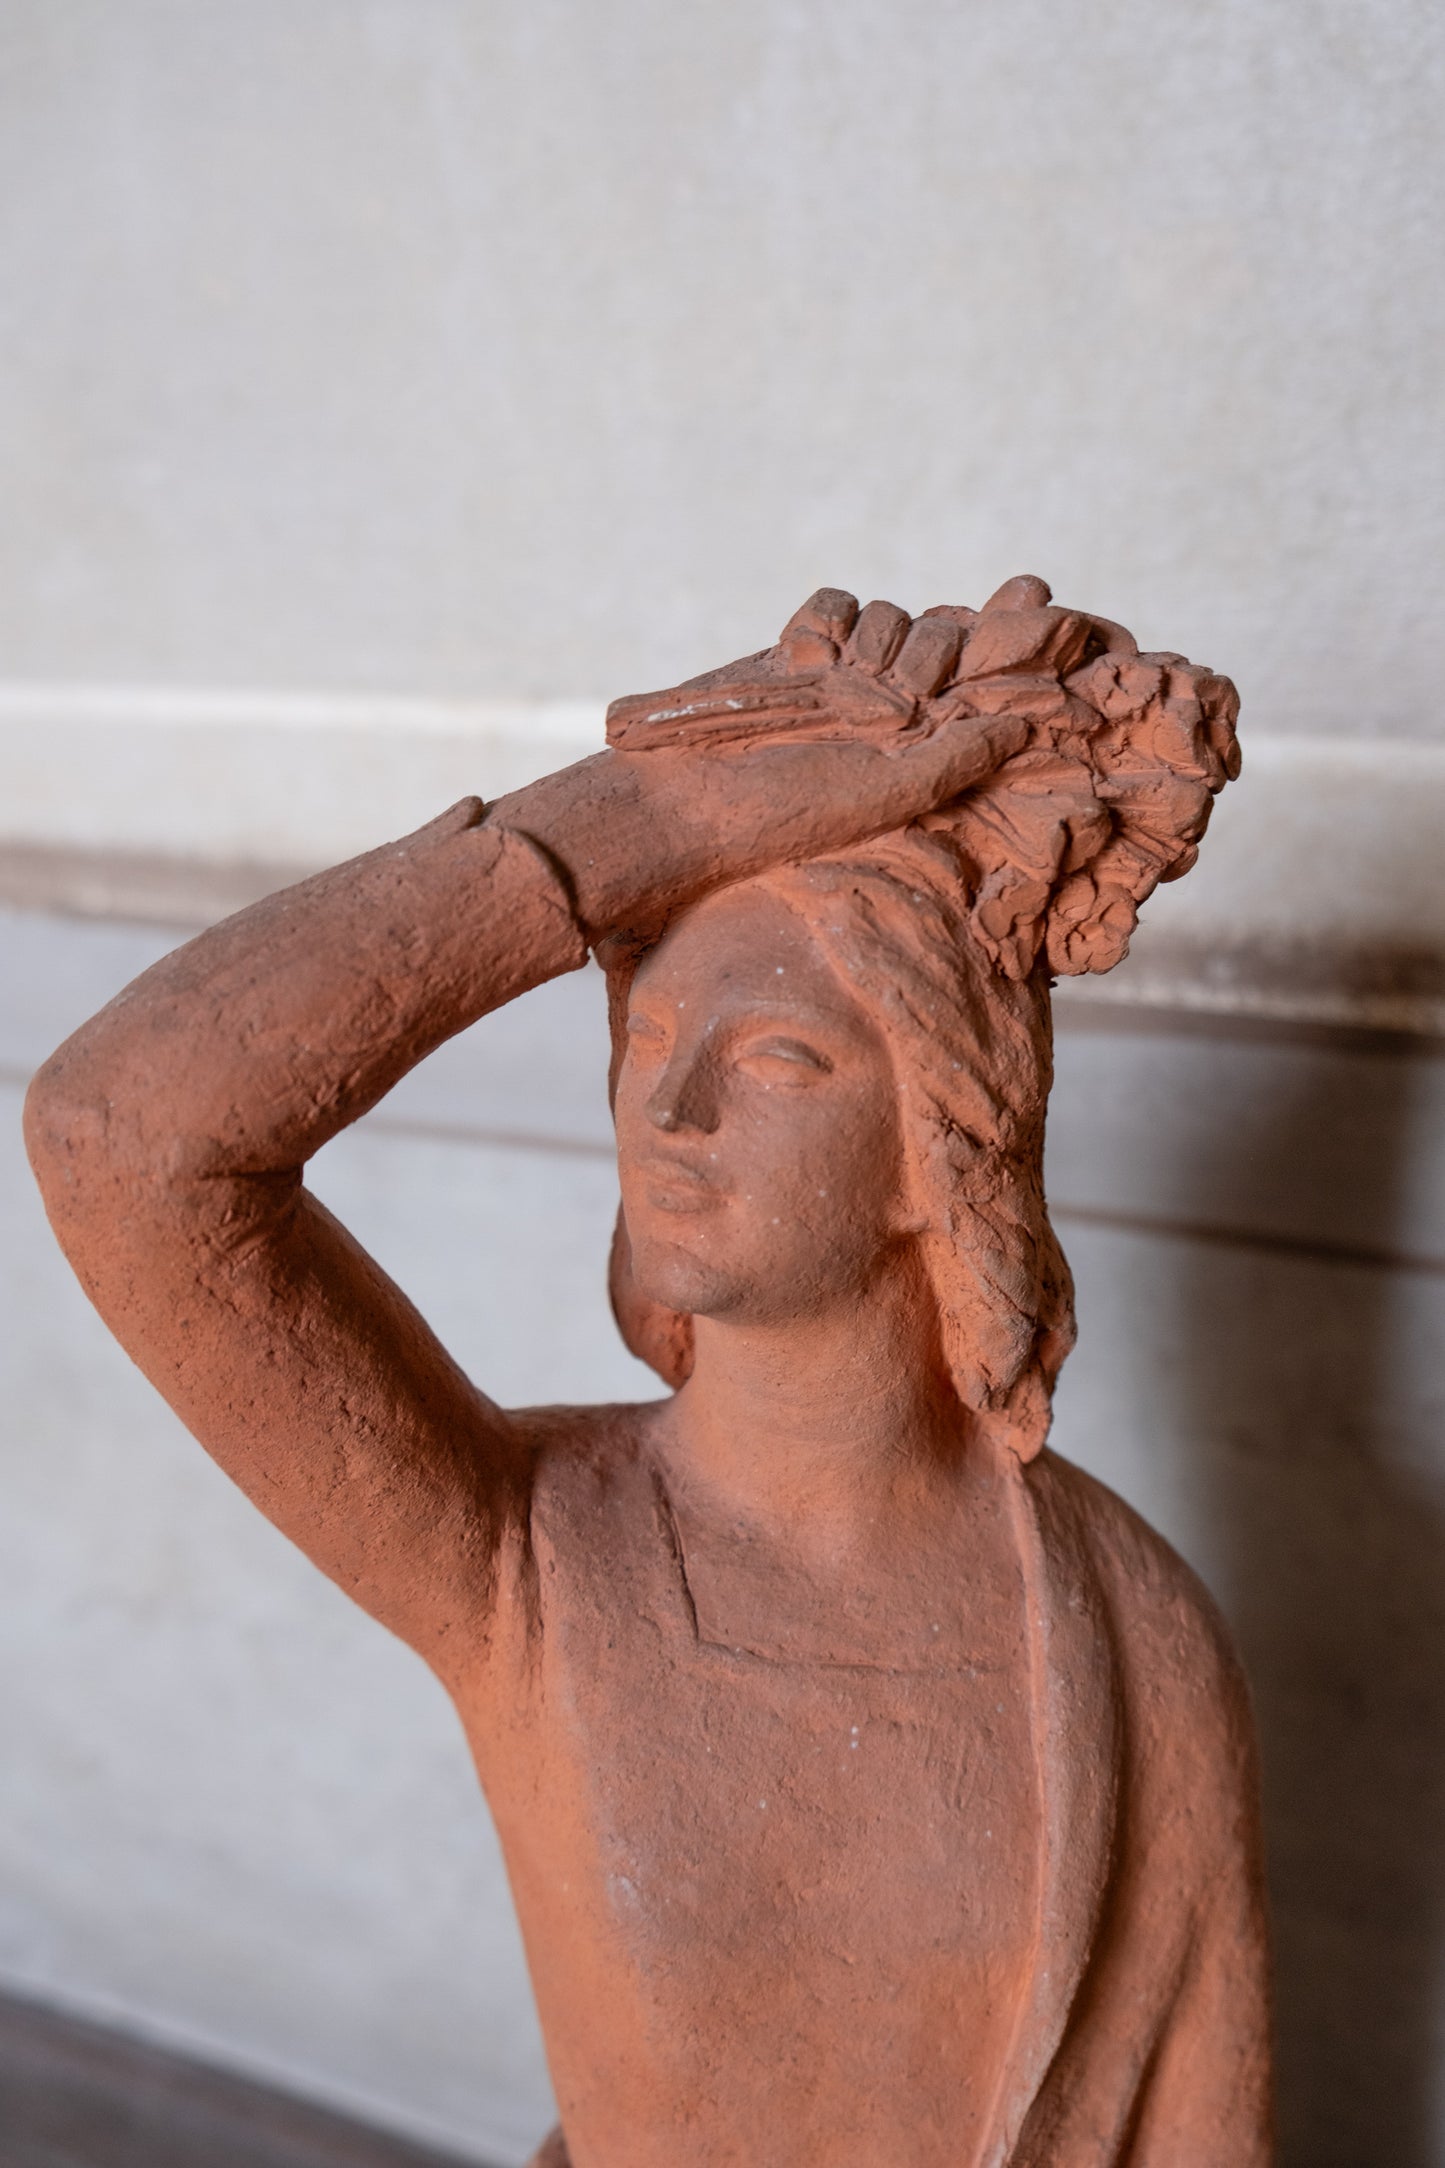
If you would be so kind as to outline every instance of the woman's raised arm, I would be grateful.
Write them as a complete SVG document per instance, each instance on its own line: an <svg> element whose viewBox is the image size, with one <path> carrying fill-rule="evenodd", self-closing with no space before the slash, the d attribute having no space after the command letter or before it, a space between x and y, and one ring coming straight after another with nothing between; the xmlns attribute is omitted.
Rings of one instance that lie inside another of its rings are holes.
<svg viewBox="0 0 1445 2168"><path fill-rule="evenodd" d="M400 1291L302 1185L305 1161L444 1040L528 988L583 963L590 943L611 931L645 937L707 886L905 822L985 773L1018 734L1009 722L965 723L894 752L863 744L778 744L722 753L606 752L486 808L469 799L414 835L266 899L161 960L61 1047L36 1077L26 1109L31 1155L56 1233L87 1292L122 1344L208 1450L273 1521L360 1603L448 1673L474 1643L488 1604L498 1534L525 1502L528 1442L520 1427L465 1378Z"/></svg>
<svg viewBox="0 0 1445 2168"><path fill-rule="evenodd" d="M303 1163L437 1045L482 1014L587 956L564 882L538 849L467 800L412 837L268 898L163 959L62 1046L36 1077L27 1104L27 1138L53 1227L84 1287L121 1343L221 1466L333 1579L441 1667L484 1603L493 1541L522 1475L515 1426L464 1378L401 1292L302 1185Z"/></svg>

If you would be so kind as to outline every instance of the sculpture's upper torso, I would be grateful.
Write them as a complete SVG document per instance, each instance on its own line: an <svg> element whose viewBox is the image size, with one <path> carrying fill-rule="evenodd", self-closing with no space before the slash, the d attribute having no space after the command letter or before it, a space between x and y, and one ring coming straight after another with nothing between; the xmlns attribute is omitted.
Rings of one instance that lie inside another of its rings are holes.
<svg viewBox="0 0 1445 2168"><path fill-rule="evenodd" d="M654 1410L568 1410L524 1418L538 1445L534 1481L493 1565L490 1642L452 1682L497 1819L518 1907L574 2168L1186 2168L1267 2168L1270 2152L1266 1987L1252 1747L1244 1689L1213 1605L1185 1564L1111 1492L1048 1452L1025 1468L1005 1456L989 1483L940 1515L939 1546L818 1606L735 1529L712 1525L661 1471ZM951 1542L958 1572L937 1570Z"/></svg>
<svg viewBox="0 0 1445 2168"><path fill-rule="evenodd" d="M1024 1590L1004 1511L938 1534L957 1558L945 1580L933 1559L848 1593L812 1592L730 1532L685 1523L646 1450L647 1421L633 1415L543 1457L530 1515L533 1566L504 1595L499 1631L513 1685L500 1725L490 1694L471 1727L510 1866L576 2163L777 2163L779 2168L878 2168L907 2132L907 2159L918 2168L960 2168L981 2146L1033 1966L1038 1926L1039 1821Z"/></svg>

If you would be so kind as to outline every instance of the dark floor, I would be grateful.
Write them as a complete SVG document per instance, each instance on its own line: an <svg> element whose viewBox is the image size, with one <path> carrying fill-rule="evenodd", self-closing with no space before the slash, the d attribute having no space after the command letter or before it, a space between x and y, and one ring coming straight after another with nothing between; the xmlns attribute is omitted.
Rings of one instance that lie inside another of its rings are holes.
<svg viewBox="0 0 1445 2168"><path fill-rule="evenodd" d="M474 2168L474 2164L381 2133L291 2097L30 2003L0 1996L0 2168Z"/></svg>

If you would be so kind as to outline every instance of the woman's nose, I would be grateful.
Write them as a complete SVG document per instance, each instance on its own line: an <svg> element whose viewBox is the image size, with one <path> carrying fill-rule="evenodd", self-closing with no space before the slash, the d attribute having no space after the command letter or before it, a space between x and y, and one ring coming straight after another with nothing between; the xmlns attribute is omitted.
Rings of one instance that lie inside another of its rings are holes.
<svg viewBox="0 0 1445 2168"><path fill-rule="evenodd" d="M655 1128L667 1133L689 1128L708 1135L717 1128L718 1112L715 1080L710 1073L713 1066L705 1055L669 1064L646 1103L646 1116Z"/></svg>

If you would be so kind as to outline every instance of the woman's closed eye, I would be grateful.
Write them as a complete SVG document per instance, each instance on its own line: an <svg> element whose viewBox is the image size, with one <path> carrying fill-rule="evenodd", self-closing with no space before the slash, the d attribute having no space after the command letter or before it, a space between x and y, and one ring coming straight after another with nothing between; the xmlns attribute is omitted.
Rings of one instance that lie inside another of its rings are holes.
<svg viewBox="0 0 1445 2168"><path fill-rule="evenodd" d="M786 1036L771 1035L747 1042L737 1050L735 1060L738 1067L761 1081L789 1086L800 1086L817 1077L830 1074L835 1064L822 1050L804 1041Z"/></svg>

